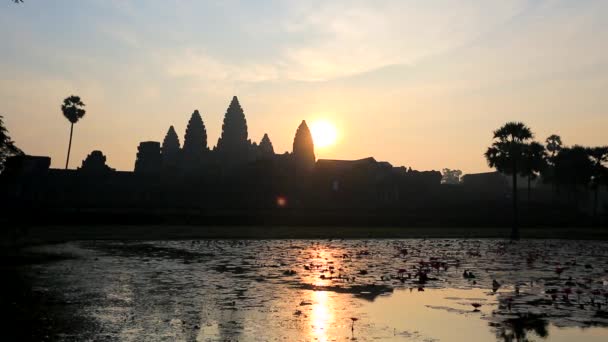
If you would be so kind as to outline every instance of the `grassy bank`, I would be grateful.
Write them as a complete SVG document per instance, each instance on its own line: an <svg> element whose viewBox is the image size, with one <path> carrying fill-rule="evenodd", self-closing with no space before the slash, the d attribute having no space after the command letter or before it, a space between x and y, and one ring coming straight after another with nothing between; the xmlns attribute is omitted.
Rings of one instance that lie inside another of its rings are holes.
<svg viewBox="0 0 608 342"><path fill-rule="evenodd" d="M510 229L505 227L500 228L494 227L457 228L373 227L327 227L251 226L199 226L177 225L106 225L84 226L72 225L74 226L35 226L21 229L22 231L19 235L28 240L39 242L55 242L73 240L146 240L177 239L330 239L348 238L357 239L380 238L505 238L509 236ZM537 227L535 228L521 228L521 234L523 239L608 239L608 228L600 227L591 227L573 228L561 227L557 228Z"/></svg>

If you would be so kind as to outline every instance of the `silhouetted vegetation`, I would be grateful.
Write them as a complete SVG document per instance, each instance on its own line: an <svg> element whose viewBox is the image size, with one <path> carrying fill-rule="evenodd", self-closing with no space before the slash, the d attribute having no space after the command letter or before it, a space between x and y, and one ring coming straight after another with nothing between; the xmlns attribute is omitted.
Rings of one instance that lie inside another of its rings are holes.
<svg viewBox="0 0 608 342"><path fill-rule="evenodd" d="M460 184L461 182L462 171L460 170L452 170L448 168L444 168L442 171L442 176L441 183L444 184Z"/></svg>
<svg viewBox="0 0 608 342"><path fill-rule="evenodd" d="M85 104L81 100L79 96L72 95L64 99L61 109L64 116L70 123L70 134L69 143L66 162L65 169L68 169L70 155L72 142L73 132L73 128L74 124L78 122L82 118L83 118L86 112L84 109Z"/></svg>
<svg viewBox="0 0 608 342"><path fill-rule="evenodd" d="M603 164L608 162L608 146L604 146L602 147L598 147L588 148L587 151L591 159L593 164L592 169L592 175L591 186L594 193L593 216L596 217L598 209L598 197L601 185L604 184L608 186L608 168Z"/></svg>
<svg viewBox="0 0 608 342"><path fill-rule="evenodd" d="M570 195L576 200L578 198L577 194L579 190L588 188L591 178L593 170L593 164L588 155L587 149L576 144L575 146L563 148L555 157L555 182L561 186L565 187Z"/></svg>
<svg viewBox="0 0 608 342"><path fill-rule="evenodd" d="M526 148L526 143L534 137L531 131L525 124L518 122L509 122L494 132L493 138L495 140L485 153L489 166L494 168L503 173L512 175L513 224L511 238L516 240L519 239L518 222L517 176L521 170L524 158L524 152Z"/></svg>
<svg viewBox="0 0 608 342"><path fill-rule="evenodd" d="M546 148L549 153L550 153L549 158L550 160L554 158L558 152L562 150L562 144L561 137L558 135L553 134L546 139Z"/></svg>
<svg viewBox="0 0 608 342"><path fill-rule="evenodd" d="M521 175L527 178L527 194L528 200L530 200L531 180L536 179L545 168L546 166L546 154L545 147L541 144L535 141L525 146L523 153Z"/></svg>
<svg viewBox="0 0 608 342"><path fill-rule="evenodd" d="M593 209L593 218L598 215L600 186L607 183L607 168L605 164L608 160L608 147L585 147L577 145L570 147L564 147L560 136L553 134L546 139L546 147L535 141L529 142L533 137L531 130L522 123L508 123L494 132L494 143L488 149L485 154L488 164L502 173L512 175L512 192L514 223L513 238L517 238L518 234L517 227L518 202L517 195L517 175L527 178L528 200L530 200L531 181L542 175L544 183L552 183L555 189L565 189L568 200L574 207L578 207L580 194L591 188L594 194Z"/></svg>
<svg viewBox="0 0 608 342"><path fill-rule="evenodd" d="M555 159L557 155L561 150L563 145L560 135L552 134L545 140L547 153L546 158L546 166L542 172L542 178L545 183L552 183L555 189L558 190L558 185L555 178Z"/></svg>
<svg viewBox="0 0 608 342"><path fill-rule="evenodd" d="M547 138L547 149L550 153L546 158L545 169L541 172L544 182L552 183L556 189L565 189L570 200L577 202L580 192L590 188L594 191L593 217L597 216L599 192L602 184L608 184L607 168L604 163L608 162L608 147L585 147L577 145L570 147L564 147L559 136L553 135Z"/></svg>
<svg viewBox="0 0 608 342"><path fill-rule="evenodd" d="M2 172L6 158L16 155L19 155L23 153L15 144L10 137L7 129L4 125L3 116L0 115L0 172Z"/></svg>

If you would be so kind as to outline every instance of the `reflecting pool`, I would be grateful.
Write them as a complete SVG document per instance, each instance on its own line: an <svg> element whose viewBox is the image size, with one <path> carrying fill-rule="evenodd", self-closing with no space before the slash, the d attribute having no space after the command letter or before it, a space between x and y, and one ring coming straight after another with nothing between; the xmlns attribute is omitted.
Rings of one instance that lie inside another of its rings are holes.
<svg viewBox="0 0 608 342"><path fill-rule="evenodd" d="M36 291L53 300L56 319L67 323L54 340L191 341L508 341L526 340L569 341L608 341L608 243L583 241L525 241L510 243L498 240L409 239L404 240L270 240L224 241L220 240L120 242L111 241L77 242L37 247L38 252L67 255L72 258L27 267Z"/></svg>

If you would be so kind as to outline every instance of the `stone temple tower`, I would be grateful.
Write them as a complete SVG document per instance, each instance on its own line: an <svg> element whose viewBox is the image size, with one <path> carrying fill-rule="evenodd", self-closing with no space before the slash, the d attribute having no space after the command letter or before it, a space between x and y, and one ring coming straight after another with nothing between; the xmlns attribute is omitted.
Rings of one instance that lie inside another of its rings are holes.
<svg viewBox="0 0 608 342"><path fill-rule="evenodd" d="M222 132L215 149L219 160L223 164L237 164L246 162L249 158L250 148L251 143L248 138L247 124L243 110L236 96L234 96L226 112L222 127Z"/></svg>

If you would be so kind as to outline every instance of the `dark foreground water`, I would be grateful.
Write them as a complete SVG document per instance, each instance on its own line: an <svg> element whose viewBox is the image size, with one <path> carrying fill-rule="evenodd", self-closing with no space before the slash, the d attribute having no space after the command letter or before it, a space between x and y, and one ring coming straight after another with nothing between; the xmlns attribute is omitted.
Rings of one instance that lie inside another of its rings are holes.
<svg viewBox="0 0 608 342"><path fill-rule="evenodd" d="M27 267L36 293L52 300L54 322L62 322L53 340L186 341L327 341L514 341L523 339L558 341L608 341L608 243L581 241L524 241L512 244L496 240L412 240L296 240L238 241L80 242L40 247L43 252L69 254L75 258ZM465 270L472 272L475 278L462 276Z"/></svg>

